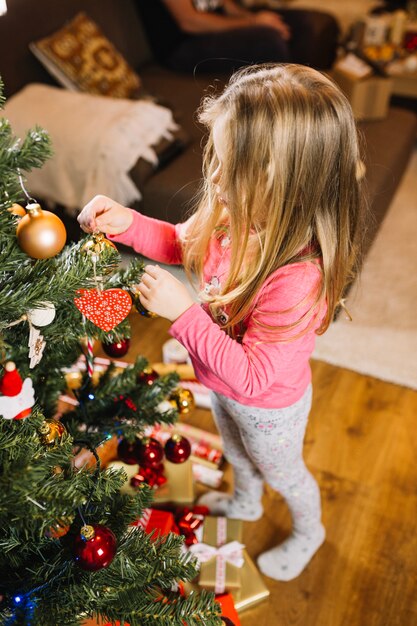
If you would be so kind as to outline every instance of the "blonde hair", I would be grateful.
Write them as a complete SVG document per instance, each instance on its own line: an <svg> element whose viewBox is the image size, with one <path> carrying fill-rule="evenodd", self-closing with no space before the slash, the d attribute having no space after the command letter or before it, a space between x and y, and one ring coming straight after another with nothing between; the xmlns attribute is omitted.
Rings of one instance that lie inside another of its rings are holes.
<svg viewBox="0 0 417 626"><path fill-rule="evenodd" d="M346 286L353 275L358 256L357 233L361 208L360 182L356 174L360 159L357 132L350 105L337 86L321 73L305 66L289 64L272 65L268 64L242 69L234 75L222 95L207 97L202 104L198 119L210 130L204 152L203 169L204 181L197 210L192 220L183 245L184 264L187 272L202 279L204 261L213 232L221 224L227 222L231 239L231 260L229 274L220 294L206 297L214 314L227 304L228 319L222 327L233 336L235 328L244 321L253 308L253 302L263 283L272 272L286 265L305 260L314 260L322 270L322 278L315 293L311 295L311 306L303 320L313 324L325 298L328 311L316 333L321 334L327 329ZM219 116L223 116L225 154L221 166L221 187L227 193L227 211L218 197L211 176L220 164L213 145L212 128Z"/></svg>

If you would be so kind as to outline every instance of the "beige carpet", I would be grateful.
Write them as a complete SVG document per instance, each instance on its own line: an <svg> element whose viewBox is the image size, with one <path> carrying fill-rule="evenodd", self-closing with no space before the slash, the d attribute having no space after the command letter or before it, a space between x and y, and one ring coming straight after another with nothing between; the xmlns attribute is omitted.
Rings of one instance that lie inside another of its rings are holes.
<svg viewBox="0 0 417 626"><path fill-rule="evenodd" d="M325 334L318 338L313 358L349 369L397 384L417 389L417 154L416 150L365 262L360 279L353 288L346 304L354 319L350 323L343 314L331 326Z"/></svg>

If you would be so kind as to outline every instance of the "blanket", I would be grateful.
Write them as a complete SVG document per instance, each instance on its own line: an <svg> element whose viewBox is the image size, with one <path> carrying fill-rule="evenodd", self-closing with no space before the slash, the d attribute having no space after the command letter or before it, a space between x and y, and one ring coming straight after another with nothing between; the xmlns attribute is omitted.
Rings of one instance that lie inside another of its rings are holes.
<svg viewBox="0 0 417 626"><path fill-rule="evenodd" d="M149 100L126 100L69 91L64 89L35 83L28 85L8 100L3 115L10 121L14 133L20 138L28 129L38 125L47 130L51 137L54 156L40 169L27 173L26 180L30 195L76 210L82 208L95 194L104 194L126 206L141 198L141 193L129 176L129 171L141 157L153 164L157 164L157 156L152 147L164 138L171 139L172 133L177 127L170 110Z"/></svg>

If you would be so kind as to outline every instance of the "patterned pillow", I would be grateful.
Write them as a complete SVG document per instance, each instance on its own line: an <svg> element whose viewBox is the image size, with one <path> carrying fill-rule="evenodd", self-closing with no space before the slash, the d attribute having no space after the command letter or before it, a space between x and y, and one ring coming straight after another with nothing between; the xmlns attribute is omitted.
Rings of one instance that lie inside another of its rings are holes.
<svg viewBox="0 0 417 626"><path fill-rule="evenodd" d="M99 26L83 13L79 13L68 24L49 36L30 44L30 49L39 60L60 84L72 90L123 98L129 98L137 96L140 90L141 82L140 78L133 70L122 56L104 35Z"/></svg>

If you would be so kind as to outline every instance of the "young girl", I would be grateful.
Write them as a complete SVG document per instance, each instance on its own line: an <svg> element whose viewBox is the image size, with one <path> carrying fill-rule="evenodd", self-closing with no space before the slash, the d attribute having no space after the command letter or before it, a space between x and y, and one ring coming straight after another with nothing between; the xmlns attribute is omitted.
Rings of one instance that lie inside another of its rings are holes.
<svg viewBox="0 0 417 626"><path fill-rule="evenodd" d="M264 480L284 497L293 518L293 532L284 543L260 555L257 562L263 573L277 580L289 580L299 575L324 540L318 485L303 462L302 447L311 400L311 373L309 363L316 335L326 331L356 262L356 236L360 214L361 196L356 171L359 160L357 135L350 105L336 86L317 71L301 65L263 65L237 72L221 95L204 100L199 118L210 131L204 154L204 186L198 208L187 222L175 226L143 216L103 196L96 196L82 211L78 220L85 231L101 230L114 240L129 245L142 254L163 263L184 264L187 271L199 277L201 305L194 302L184 285L158 265L147 265L139 286L143 306L173 322L169 332L187 348L199 380L212 390L213 411L224 442L225 455L234 468L234 495L212 492L203 498L213 514L254 521L262 515L261 499Z"/></svg>

